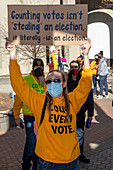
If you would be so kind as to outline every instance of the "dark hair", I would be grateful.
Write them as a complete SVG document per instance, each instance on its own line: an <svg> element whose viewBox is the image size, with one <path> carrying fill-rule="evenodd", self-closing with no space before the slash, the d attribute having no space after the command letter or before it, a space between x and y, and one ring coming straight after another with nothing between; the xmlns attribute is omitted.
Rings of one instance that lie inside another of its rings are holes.
<svg viewBox="0 0 113 170"><path fill-rule="evenodd" d="M99 57L99 55L97 54L94 55Z"/></svg>
<svg viewBox="0 0 113 170"><path fill-rule="evenodd" d="M70 68L72 63L77 63L78 64L79 72L77 76L77 81L79 81L81 77L81 74L80 65L79 61L75 60L72 60L69 65L70 65ZM67 77L68 77L68 80L72 79L72 75L71 70L70 70Z"/></svg>
<svg viewBox="0 0 113 170"><path fill-rule="evenodd" d="M69 121L70 118L69 114L70 110L69 99L68 95L67 86L63 88L63 93L65 101L65 109L67 112L67 117ZM50 114L51 114L51 109L53 102L52 98L48 92L46 92L47 100L47 107ZM55 72L57 72L61 74L63 79L63 82L67 81L67 79L65 73L61 71L57 70L52 70L48 73L47 78L49 74Z"/></svg>
<svg viewBox="0 0 113 170"><path fill-rule="evenodd" d="M100 51L99 54L101 54L103 57L103 51Z"/></svg>
<svg viewBox="0 0 113 170"><path fill-rule="evenodd" d="M77 63L80 70L80 65L78 61L76 60L72 60L69 65L70 65L70 68L72 63Z"/></svg>
<svg viewBox="0 0 113 170"><path fill-rule="evenodd" d="M80 65L83 65L84 63L84 59L83 55L81 55L77 57L77 60Z"/></svg>

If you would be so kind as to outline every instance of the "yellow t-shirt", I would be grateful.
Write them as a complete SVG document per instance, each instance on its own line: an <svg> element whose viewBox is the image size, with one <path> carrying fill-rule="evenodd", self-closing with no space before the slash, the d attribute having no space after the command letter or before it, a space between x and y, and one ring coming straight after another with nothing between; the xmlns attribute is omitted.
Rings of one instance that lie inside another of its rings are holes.
<svg viewBox="0 0 113 170"><path fill-rule="evenodd" d="M91 67L92 73L93 75L97 75L98 68L99 64L97 64L95 60L93 61L92 61L90 65ZM95 67L97 68L92 68Z"/></svg>
<svg viewBox="0 0 113 170"><path fill-rule="evenodd" d="M77 138L76 127L76 115L85 101L86 101L88 94L91 89L92 85L92 74L90 69L86 69L85 67L82 73L82 78L81 78L77 87L73 92L69 93L70 105L70 114L71 119L70 123L66 123L66 116L65 103L64 96L60 99L56 97L53 98L53 103L51 112L51 116L49 113L46 107L44 119L38 130L38 128L45 99L45 94L42 94L35 91L31 88L30 88L26 82L22 77L19 66L16 60L12 60L11 59L9 69L10 67L10 77L12 86L14 90L19 97L26 105L32 112L35 118L36 126L38 133L35 151L38 156L47 161L53 162L56 163L68 163L74 160L79 156L80 152L79 147L79 143Z"/></svg>

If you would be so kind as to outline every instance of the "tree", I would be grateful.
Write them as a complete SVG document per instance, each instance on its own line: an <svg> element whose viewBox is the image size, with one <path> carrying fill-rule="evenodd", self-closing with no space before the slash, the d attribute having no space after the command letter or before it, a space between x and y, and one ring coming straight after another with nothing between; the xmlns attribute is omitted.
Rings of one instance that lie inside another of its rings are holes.
<svg viewBox="0 0 113 170"><path fill-rule="evenodd" d="M46 58L45 52L46 50L46 46L36 45L20 45L15 47L17 47L17 54L21 54L19 57L19 61L24 61L25 62L26 60L28 64L28 60L31 64L32 62L35 58L39 58L43 59L41 58Z"/></svg>

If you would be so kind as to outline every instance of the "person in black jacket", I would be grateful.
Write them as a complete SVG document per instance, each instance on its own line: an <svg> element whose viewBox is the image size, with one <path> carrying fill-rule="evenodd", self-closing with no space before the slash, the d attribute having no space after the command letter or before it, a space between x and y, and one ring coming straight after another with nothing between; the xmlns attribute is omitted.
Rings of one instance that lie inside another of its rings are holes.
<svg viewBox="0 0 113 170"><path fill-rule="evenodd" d="M88 117L86 123L86 128L89 128L91 124L92 117L94 114L94 106L93 95L92 90L91 90L86 101L81 108L77 115L77 134L79 142L80 150L80 155L78 159L83 162L85 163L89 163L90 161L90 159L88 159L84 156L83 152L84 140L84 134L85 118L85 112L88 111ZM68 92L71 92L76 88L81 77L82 70L80 70L80 65L78 61L77 61L74 60L70 62L70 70L68 76L67 86L68 88Z"/></svg>

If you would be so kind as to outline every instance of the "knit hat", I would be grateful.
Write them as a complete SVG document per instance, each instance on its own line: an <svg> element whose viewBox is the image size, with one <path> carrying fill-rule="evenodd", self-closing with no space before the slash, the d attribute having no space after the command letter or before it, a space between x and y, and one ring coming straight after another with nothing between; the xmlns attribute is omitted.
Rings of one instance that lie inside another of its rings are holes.
<svg viewBox="0 0 113 170"><path fill-rule="evenodd" d="M63 57L62 62L66 62L66 58L64 58Z"/></svg>
<svg viewBox="0 0 113 170"><path fill-rule="evenodd" d="M37 58L35 60L34 58L33 64L33 68L36 66L44 66L44 64L42 60Z"/></svg>

